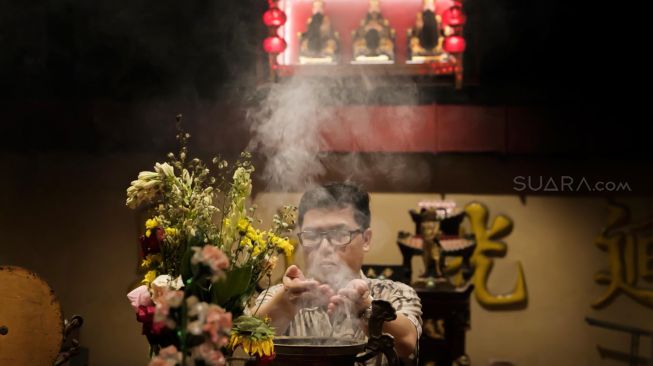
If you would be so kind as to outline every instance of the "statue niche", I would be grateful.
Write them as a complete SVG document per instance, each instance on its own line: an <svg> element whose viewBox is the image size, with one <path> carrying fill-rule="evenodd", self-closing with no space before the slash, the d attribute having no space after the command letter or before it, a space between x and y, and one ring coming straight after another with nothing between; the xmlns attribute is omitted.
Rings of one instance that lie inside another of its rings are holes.
<svg viewBox="0 0 653 366"><path fill-rule="evenodd" d="M307 31L299 34L300 41L299 60L299 64L333 64L337 62L337 53L339 49L339 38L338 33L334 31L329 18L324 12L324 4L322 0L314 0L313 5L312 15L307 22Z"/></svg>
<svg viewBox="0 0 653 366"><path fill-rule="evenodd" d="M352 32L353 48L353 63L393 63L395 58L394 46L395 36L395 31L389 26L389 22L381 15L379 0L370 0L368 12L358 28Z"/></svg>

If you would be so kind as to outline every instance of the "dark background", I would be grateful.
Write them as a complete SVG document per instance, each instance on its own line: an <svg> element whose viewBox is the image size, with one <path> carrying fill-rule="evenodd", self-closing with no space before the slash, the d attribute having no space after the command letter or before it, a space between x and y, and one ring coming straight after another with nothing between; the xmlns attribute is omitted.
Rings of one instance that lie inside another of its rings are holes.
<svg viewBox="0 0 653 366"><path fill-rule="evenodd" d="M60 150L105 153L116 151L167 151L174 143L170 128L134 112L138 105L181 105L180 109L193 109L199 104L237 105L246 107L261 97L261 81L265 80L265 56L259 47L267 31L259 18L268 5L264 0L126 1L53 0L4 3L0 9L0 102L5 112L2 150L19 152ZM469 19L466 31L469 45L466 61L466 80L472 81L460 92L447 85L420 89L420 102L430 102L483 105L531 105L580 114L574 127L579 139L590 141L593 148L573 150L572 155L591 157L617 157L649 160L653 138L651 34L642 10L633 5L603 4L587 1L466 0L465 6ZM191 118L186 122L190 130L198 130L197 124ZM112 110L111 115L97 116L98 111ZM238 122L223 120L215 124Z"/></svg>

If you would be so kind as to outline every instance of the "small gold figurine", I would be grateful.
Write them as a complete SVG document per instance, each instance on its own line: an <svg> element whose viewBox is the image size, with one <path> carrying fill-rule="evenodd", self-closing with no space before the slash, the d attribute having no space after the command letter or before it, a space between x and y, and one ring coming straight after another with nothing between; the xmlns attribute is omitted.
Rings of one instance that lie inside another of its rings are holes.
<svg viewBox="0 0 653 366"><path fill-rule="evenodd" d="M324 2L320 0L313 1L312 17L308 19L307 31L299 34L300 42L300 50L299 64L324 63L335 63L337 60L337 54L339 47L338 33L333 30L329 17L324 14Z"/></svg>
<svg viewBox="0 0 653 366"><path fill-rule="evenodd" d="M368 12L358 28L352 32L354 63L393 63L395 56L394 47L395 31L389 26L389 22L381 15L379 0L370 0Z"/></svg>
<svg viewBox="0 0 653 366"><path fill-rule="evenodd" d="M415 26L408 30L408 58L410 62L416 63L436 61L445 62L450 56L443 48L444 36L448 35L454 31L449 26L442 27L441 18L435 11L435 4L434 0L424 0L422 12L417 13Z"/></svg>
<svg viewBox="0 0 653 366"><path fill-rule="evenodd" d="M437 280L444 279L444 265L442 255L442 249L437 239L440 232L440 223L436 210L427 210L422 213L421 231L423 242L423 258L426 277L431 277Z"/></svg>

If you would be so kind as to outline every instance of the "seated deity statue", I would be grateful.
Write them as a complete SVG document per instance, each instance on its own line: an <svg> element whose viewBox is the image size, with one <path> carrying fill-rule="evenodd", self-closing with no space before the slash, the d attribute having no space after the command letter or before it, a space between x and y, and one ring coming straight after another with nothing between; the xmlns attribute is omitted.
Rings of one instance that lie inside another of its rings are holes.
<svg viewBox="0 0 653 366"><path fill-rule="evenodd" d="M322 0L315 0L313 3L312 17L308 19L307 31L299 34L300 39L299 64L320 63L335 63L337 60L337 54L339 47L338 33L334 32L329 17L324 14L324 4Z"/></svg>
<svg viewBox="0 0 653 366"><path fill-rule="evenodd" d="M436 13L434 0L424 0L423 10L417 14L415 25L409 30L407 35L408 41L408 61L415 62L445 61L450 56L443 49L444 36L448 35L453 30L447 26L443 28L441 24L441 16Z"/></svg>
<svg viewBox="0 0 653 366"><path fill-rule="evenodd" d="M358 28L352 32L353 48L353 57L355 62L372 63L380 63L393 62L395 57L394 46L395 32L389 25L389 21L382 16L380 9L379 0L370 0L368 12Z"/></svg>

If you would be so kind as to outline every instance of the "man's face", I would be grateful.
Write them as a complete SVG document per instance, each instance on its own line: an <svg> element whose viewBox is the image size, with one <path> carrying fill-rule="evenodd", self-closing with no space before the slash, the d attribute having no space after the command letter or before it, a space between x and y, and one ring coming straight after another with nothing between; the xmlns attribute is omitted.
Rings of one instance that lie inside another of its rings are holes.
<svg viewBox="0 0 653 366"><path fill-rule="evenodd" d="M355 221L353 208L349 205L344 208L323 208L309 210L305 213L300 231L323 232L334 230L354 231L361 230L352 234L350 243L340 247L333 245L323 236L320 243L312 247L304 247L304 252L308 275L319 281L329 283L337 287L342 282L357 277L362 265L364 255L370 248L372 234L370 228L363 230Z"/></svg>

